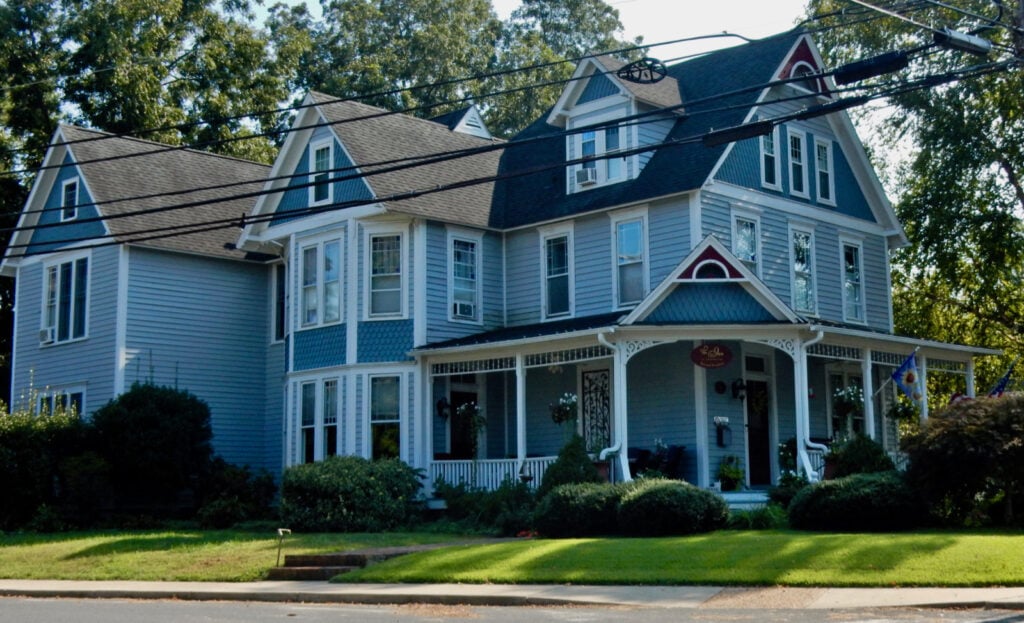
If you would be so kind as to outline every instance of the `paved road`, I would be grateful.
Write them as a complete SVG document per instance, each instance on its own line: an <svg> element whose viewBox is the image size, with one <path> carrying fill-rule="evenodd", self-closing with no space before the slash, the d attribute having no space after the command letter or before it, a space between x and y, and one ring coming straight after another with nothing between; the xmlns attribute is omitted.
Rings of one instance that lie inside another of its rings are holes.
<svg viewBox="0 0 1024 623"><path fill-rule="evenodd" d="M650 623L658 621L745 623L749 622L824 623L938 622L947 623L1009 623L1024 622L1024 613L1019 611L958 609L878 608L828 610L806 609L728 609L711 608L653 609L634 606L510 606L504 607L431 604L381 605L319 604L248 602L191 602L160 600L152 601L105 599L98 600L18 598L0 598L0 623L178 623L182 621L209 623L278 623L285 621L298 623L357 622L422 622L479 620L498 623L599 622Z"/></svg>

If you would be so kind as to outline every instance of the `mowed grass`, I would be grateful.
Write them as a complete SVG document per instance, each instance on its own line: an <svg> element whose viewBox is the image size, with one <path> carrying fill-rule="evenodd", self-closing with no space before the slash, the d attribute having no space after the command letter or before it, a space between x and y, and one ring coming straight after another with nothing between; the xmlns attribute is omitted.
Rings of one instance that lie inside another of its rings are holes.
<svg viewBox="0 0 1024 623"><path fill-rule="evenodd" d="M87 533L0 535L0 579L137 580L172 581L259 581L277 561L278 540L276 532L216 531L173 531L91 532ZM285 554L325 553L364 548L452 541L461 538L452 535L421 533L386 533L382 534L294 534L285 537L282 550L282 562Z"/></svg>
<svg viewBox="0 0 1024 623"><path fill-rule="evenodd" d="M1024 585L1024 533L921 532L906 534L824 534L789 531L723 531L710 534L677 538L529 540L477 546L462 546L411 555L375 565L336 579L345 582L542 583L600 584L760 585L860 587L913 586L999 586Z"/></svg>

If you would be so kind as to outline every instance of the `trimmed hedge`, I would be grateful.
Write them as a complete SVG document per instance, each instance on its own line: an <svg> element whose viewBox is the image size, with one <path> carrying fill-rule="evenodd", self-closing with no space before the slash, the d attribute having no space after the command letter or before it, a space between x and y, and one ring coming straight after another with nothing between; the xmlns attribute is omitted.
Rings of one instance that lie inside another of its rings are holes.
<svg viewBox="0 0 1024 623"><path fill-rule="evenodd" d="M296 530L315 532L369 532L391 530L407 524L418 515L421 505L418 495L421 485L421 472L396 459L372 461L353 456L333 456L321 462L292 466L284 472L281 485L281 517L287 527Z"/></svg>
<svg viewBox="0 0 1024 623"><path fill-rule="evenodd" d="M574 435L560 451L556 460L546 469L541 483L537 491L538 498L543 498L549 492L560 485L589 482L599 483L604 482L587 451L584 439L578 435Z"/></svg>
<svg viewBox="0 0 1024 623"><path fill-rule="evenodd" d="M833 478L840 478L858 473L868 473L887 472L895 469L893 462L884 449L879 443L864 435L858 434L846 440L833 446L830 453L825 459L834 465Z"/></svg>
<svg viewBox="0 0 1024 623"><path fill-rule="evenodd" d="M558 486L541 499L534 514L534 526L541 535L556 538L612 535L618 532L617 508L622 495L636 487L634 483L621 483L613 485L605 483L572 483Z"/></svg>
<svg viewBox="0 0 1024 623"><path fill-rule="evenodd" d="M872 531L878 532L907 530L923 525L926 518L925 506L916 492L908 486L899 473L892 471L866 474L856 474L838 479L819 482L803 489L794 497L789 507L790 525L795 528L806 530Z"/></svg>
<svg viewBox="0 0 1024 623"><path fill-rule="evenodd" d="M618 507L618 523L621 531L625 534L637 536L658 536L681 535L712 531L726 526L729 518L728 506L721 496L681 481L667 480L644 480L622 497Z"/></svg>

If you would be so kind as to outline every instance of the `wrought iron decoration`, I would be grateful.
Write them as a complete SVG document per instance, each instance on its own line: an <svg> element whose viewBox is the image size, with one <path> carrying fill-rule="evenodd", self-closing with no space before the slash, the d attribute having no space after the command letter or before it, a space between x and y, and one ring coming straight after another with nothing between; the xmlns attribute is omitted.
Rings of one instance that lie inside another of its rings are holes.
<svg viewBox="0 0 1024 623"><path fill-rule="evenodd" d="M662 62L654 58L646 57L631 63L618 70L617 76L621 79L640 84L653 84L662 80L667 74L667 70Z"/></svg>

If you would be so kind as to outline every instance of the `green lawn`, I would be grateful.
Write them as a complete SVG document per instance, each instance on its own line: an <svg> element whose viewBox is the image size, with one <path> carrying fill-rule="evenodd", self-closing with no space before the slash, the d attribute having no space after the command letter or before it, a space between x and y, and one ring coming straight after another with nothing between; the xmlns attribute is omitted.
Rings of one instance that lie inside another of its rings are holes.
<svg viewBox="0 0 1024 623"><path fill-rule="evenodd" d="M959 586L1024 585L1024 533L928 531L905 534L824 534L788 531L722 531L706 535L652 539L530 539L475 546L458 546L401 557L343 577L343 581L392 582L678 584L832 586ZM175 531L98 532L49 535L0 535L0 578L31 579L245 581L261 579L277 558L277 536L272 533L179 530ZM286 538L283 552L288 553L336 552L345 549L465 540L464 536L429 533L392 533L384 534L294 534Z"/></svg>
<svg viewBox="0 0 1024 623"><path fill-rule="evenodd" d="M828 586L965 586L1024 585L1024 533L921 532L909 534L824 534L788 531L722 531L706 535L655 539L607 539L529 540L470 547L458 547L412 555L373 566L345 577L340 581L397 582L757 585Z"/></svg>

